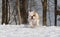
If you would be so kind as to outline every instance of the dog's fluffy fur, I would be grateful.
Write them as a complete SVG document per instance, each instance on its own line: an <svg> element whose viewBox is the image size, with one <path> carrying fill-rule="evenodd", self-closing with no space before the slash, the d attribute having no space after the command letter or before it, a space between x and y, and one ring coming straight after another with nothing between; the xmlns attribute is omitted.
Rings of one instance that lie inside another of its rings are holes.
<svg viewBox="0 0 60 37"><path fill-rule="evenodd" d="M34 28L35 27L39 26L39 16L37 12L35 11L31 11L30 13L29 11L28 19L29 25Z"/></svg>

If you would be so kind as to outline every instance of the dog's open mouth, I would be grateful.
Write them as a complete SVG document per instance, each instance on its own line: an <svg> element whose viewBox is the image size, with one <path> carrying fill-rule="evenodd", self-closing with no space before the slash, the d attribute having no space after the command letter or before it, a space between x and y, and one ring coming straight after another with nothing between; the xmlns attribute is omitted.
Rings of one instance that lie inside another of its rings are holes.
<svg viewBox="0 0 60 37"><path fill-rule="evenodd" d="M33 16L31 16L31 19L33 19Z"/></svg>
<svg viewBox="0 0 60 37"><path fill-rule="evenodd" d="M35 18L35 15L34 15L30 17L32 18L31 19L33 19L34 16Z"/></svg>

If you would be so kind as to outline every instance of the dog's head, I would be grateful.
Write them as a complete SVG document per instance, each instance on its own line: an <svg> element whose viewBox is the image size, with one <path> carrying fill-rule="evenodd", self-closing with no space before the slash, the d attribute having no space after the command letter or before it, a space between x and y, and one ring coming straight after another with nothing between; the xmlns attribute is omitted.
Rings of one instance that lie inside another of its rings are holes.
<svg viewBox="0 0 60 37"><path fill-rule="evenodd" d="M36 18L36 12L35 11L31 11L30 13L29 11L29 15L30 19L32 19Z"/></svg>

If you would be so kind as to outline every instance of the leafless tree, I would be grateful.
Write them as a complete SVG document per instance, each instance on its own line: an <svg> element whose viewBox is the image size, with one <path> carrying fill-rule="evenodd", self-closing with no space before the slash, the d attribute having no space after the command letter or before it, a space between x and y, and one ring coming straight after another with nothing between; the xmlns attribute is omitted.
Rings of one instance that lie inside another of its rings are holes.
<svg viewBox="0 0 60 37"><path fill-rule="evenodd" d="M16 5L18 13L18 19L20 25L21 23L22 18L21 20L20 8L19 0L16 0Z"/></svg>
<svg viewBox="0 0 60 37"><path fill-rule="evenodd" d="M43 25L47 25L46 15L47 9L47 0L41 0L43 8Z"/></svg>
<svg viewBox="0 0 60 37"><path fill-rule="evenodd" d="M57 26L57 0L53 0L55 1L55 26Z"/></svg>
<svg viewBox="0 0 60 37"><path fill-rule="evenodd" d="M20 0L21 3L19 4L21 4L20 9L21 16L22 20L22 23L25 24L27 23L27 20L28 12L26 12L27 8L26 9L27 5L27 0Z"/></svg>
<svg viewBox="0 0 60 37"><path fill-rule="evenodd" d="M3 23L8 24L8 0L2 0L2 25Z"/></svg>

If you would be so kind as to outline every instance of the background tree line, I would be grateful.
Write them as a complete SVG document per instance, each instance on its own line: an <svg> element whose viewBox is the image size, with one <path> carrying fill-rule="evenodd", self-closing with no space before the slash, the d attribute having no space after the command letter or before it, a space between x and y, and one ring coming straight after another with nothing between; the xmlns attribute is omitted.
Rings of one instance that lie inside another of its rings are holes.
<svg viewBox="0 0 60 37"><path fill-rule="evenodd" d="M12 16L14 16L14 20L16 24L22 24L20 23L27 24L29 22L27 21L28 15L28 9L27 11L28 8L28 0L20 0L16 0L15 7L16 7L15 10L16 8L16 13L18 14L14 15ZM10 5L9 2L11 1L7 0L2 0L2 24L5 23L5 24L9 24L10 19L11 15L10 13L11 13L10 9ZM46 12L47 14L47 2L49 1L45 0L41 0L41 1L43 8L43 25L47 25ZM56 25L57 21L56 18L57 20L57 15L60 15L60 11L57 10L57 0L54 0L55 4L54 2L55 8L55 27L57 24ZM29 0L30 1L31 1L30 4L30 12L31 10L31 4L34 0ZM17 20L16 18L18 17L18 23ZM15 11L11 12L14 13L14 12ZM14 10L14 9L13 8L13 10ZM16 17L16 16L17 16L17 17Z"/></svg>

